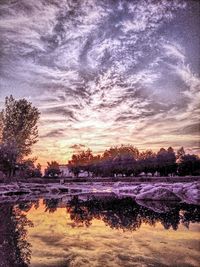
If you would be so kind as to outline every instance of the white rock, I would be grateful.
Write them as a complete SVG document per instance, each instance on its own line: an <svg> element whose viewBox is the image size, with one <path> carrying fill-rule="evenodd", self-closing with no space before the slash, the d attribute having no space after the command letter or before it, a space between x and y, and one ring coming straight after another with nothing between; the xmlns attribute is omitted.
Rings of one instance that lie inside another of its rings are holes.
<svg viewBox="0 0 200 267"><path fill-rule="evenodd" d="M172 201L177 201L181 199L175 194L171 191L166 188L160 187L154 187L156 188L152 188L149 190L139 194L139 195L136 196L136 200L142 199L143 200L154 200L167 201L165 200Z"/></svg>

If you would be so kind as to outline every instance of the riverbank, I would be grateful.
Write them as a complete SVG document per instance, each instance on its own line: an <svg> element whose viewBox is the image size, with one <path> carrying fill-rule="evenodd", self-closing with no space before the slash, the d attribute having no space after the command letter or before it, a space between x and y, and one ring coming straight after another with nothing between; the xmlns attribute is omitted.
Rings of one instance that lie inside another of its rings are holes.
<svg viewBox="0 0 200 267"><path fill-rule="evenodd" d="M67 182L63 184L57 183L49 183L45 184L35 183L15 182L8 184L0 183L0 202L15 201L22 199L26 201L33 200L39 198L51 199L52 198L70 198L76 195L86 200L88 196L97 195L102 195L102 197L110 194L115 195L118 197L130 197L138 201L178 201L191 204L191 203L199 205L200 203L200 181L186 182L149 182L131 182L121 181L115 182L111 181L107 182L105 181L97 182L91 181L89 182Z"/></svg>
<svg viewBox="0 0 200 267"><path fill-rule="evenodd" d="M105 183L113 182L111 183L118 182L141 183L149 182L150 183L162 182L169 183L175 183L179 182L184 183L199 181L200 183L200 176L183 176L163 177L143 177L145 176L139 177L123 177L120 176L116 177L85 177L81 178L68 177L48 178L41 178L37 177L31 178L20 178L18 177L13 179L13 181L25 183L36 183L40 184L57 183L77 183L98 182L107 182ZM0 178L0 185L6 179Z"/></svg>

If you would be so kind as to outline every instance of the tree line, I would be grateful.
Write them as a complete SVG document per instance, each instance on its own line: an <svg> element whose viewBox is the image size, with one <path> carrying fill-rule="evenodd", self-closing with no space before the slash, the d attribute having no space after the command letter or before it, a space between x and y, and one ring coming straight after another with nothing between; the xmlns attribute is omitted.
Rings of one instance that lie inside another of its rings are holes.
<svg viewBox="0 0 200 267"><path fill-rule="evenodd" d="M148 150L140 152L137 148L132 145L121 145L112 147L104 151L102 155L93 155L92 151L89 149L85 151L82 151L77 154L72 155L71 159L68 163L69 168L77 178L81 170L88 172L88 177L89 175L98 176L137 176L142 173L145 175L151 174L153 177L156 173L162 176L169 176L178 175L182 176L189 175L200 175L200 158L196 155L186 154L182 146L175 154L174 148L170 147L168 149L162 148L156 153L151 150Z"/></svg>
<svg viewBox="0 0 200 267"><path fill-rule="evenodd" d="M200 175L200 158L196 155L186 154L182 147L175 153L174 149L170 146L168 149L162 148L156 153L151 150L140 151L132 145L122 145L120 146L115 146L105 150L102 154L94 155L90 149L84 150L72 155L68 163L68 168L77 178L82 171L87 172L89 176L107 176L111 177L118 176L137 176L142 173L146 175L150 173L153 177L157 172L161 176L178 175L182 176L189 175ZM38 140L38 122L40 115L39 110L30 102L25 99L16 100L12 95L5 98L5 107L0 113L0 171L4 173L8 179L15 176L27 177L42 177L41 164L35 165L36 158L29 158L32 151L32 147ZM45 176L50 177L55 177L61 174L58 161L47 162L47 167L45 171Z"/></svg>
<svg viewBox="0 0 200 267"><path fill-rule="evenodd" d="M90 149L80 151L79 153L73 154L71 158L68 162L68 167L72 174L78 178L81 172L86 172L88 177L105 177L126 176L124 177L133 176L138 176L141 174L155 176L173 176L200 175L200 158L196 155L186 154L182 146L176 153L172 147L166 148L168 149L162 148L156 153L151 150L140 151L132 145L121 145L112 147L104 151L102 154L94 155ZM45 171L45 177L58 177L61 173L58 161L47 162L47 167Z"/></svg>

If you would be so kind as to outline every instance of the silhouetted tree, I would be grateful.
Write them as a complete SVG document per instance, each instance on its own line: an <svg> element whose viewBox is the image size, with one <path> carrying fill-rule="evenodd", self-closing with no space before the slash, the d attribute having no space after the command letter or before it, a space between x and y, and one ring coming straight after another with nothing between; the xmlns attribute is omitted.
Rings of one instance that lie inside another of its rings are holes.
<svg viewBox="0 0 200 267"><path fill-rule="evenodd" d="M136 162L139 156L139 152L138 149L131 145L123 145L119 146L111 147L102 154L100 166L102 171L102 175L105 176L109 175L110 176L118 175L119 174L127 176L133 174L137 175L137 162Z"/></svg>
<svg viewBox="0 0 200 267"><path fill-rule="evenodd" d="M47 168L45 170L45 176L52 177L57 177L59 176L61 172L59 167L59 163L55 161L50 161L52 162L47 162Z"/></svg>
<svg viewBox="0 0 200 267"><path fill-rule="evenodd" d="M1 119L3 127L2 132L2 143L13 143L17 146L18 154L18 160L22 160L24 156L28 156L31 152L32 145L36 143L38 138L38 131L37 124L40 114L37 108L32 106L32 103L27 101L26 99L15 100L12 95L10 97L6 97L5 102L5 109L3 109L1 115L2 119Z"/></svg>
<svg viewBox="0 0 200 267"><path fill-rule="evenodd" d="M144 172L146 174L151 173L153 177L156 171L162 176L166 176L178 174L177 171L178 166L180 165L179 170L179 174L184 175L184 171L180 171L183 165L183 160L185 153L183 147L178 150L176 155L173 148L169 147L168 149L162 148L156 154L151 150L147 150L140 153L138 149L131 145L121 145L112 147L104 151L102 155L98 155L94 156L90 150L85 151L81 151L77 154L73 154L71 159L68 165L70 169L77 178L81 171L87 171L89 175L91 172L95 176L111 177L118 176L138 176L139 174ZM192 166L192 172L186 172L189 173L198 174L198 159Z"/></svg>
<svg viewBox="0 0 200 267"><path fill-rule="evenodd" d="M199 211L199 207L195 205L184 204L180 203L173 204L166 212L163 212L163 207L161 213L153 211L153 210L140 205L135 202L132 198L128 197L123 198L119 199L115 197L109 197L101 199L95 197L91 197L84 201L79 200L78 196L74 196L67 206L67 210L70 214L70 219L74 222L73 226L77 226L82 225L90 226L93 219L100 219L112 228L134 231L140 228L143 223L153 226L158 222L162 224L165 229L170 229L177 230L180 223L187 224L188 228L190 222L200 222Z"/></svg>
<svg viewBox="0 0 200 267"><path fill-rule="evenodd" d="M21 163L24 157L30 155L32 145L37 142L38 133L37 124L39 117L39 112L37 108L33 107L31 102L29 102L25 99L15 100L12 95L10 97L6 97L5 102L5 107L0 113L0 169L5 173L7 177L12 177L15 173L15 167L16 163Z"/></svg>
<svg viewBox="0 0 200 267"><path fill-rule="evenodd" d="M40 163L39 162L36 166L34 173L34 177L42 177L42 167Z"/></svg>
<svg viewBox="0 0 200 267"><path fill-rule="evenodd" d="M74 174L77 178L81 170L88 172L88 177L90 174L90 173L92 166L93 159L94 157L91 150L89 149L85 151L84 150L79 152L80 153L74 154L73 153L71 160L69 160L68 164L69 168Z"/></svg>
<svg viewBox="0 0 200 267"><path fill-rule="evenodd" d="M0 145L2 143L3 133L3 113L1 110L0 115Z"/></svg>
<svg viewBox="0 0 200 267"><path fill-rule="evenodd" d="M176 160L176 156L174 151L173 148L169 147L166 151L164 148L161 148L157 154L157 165L158 171L159 171L161 176L169 176L167 175L172 174L176 173L176 167L177 169Z"/></svg>
<svg viewBox="0 0 200 267"><path fill-rule="evenodd" d="M11 143L4 143L0 144L0 169L6 176L10 178L14 173L17 160L18 152L18 150L15 144L16 143L9 142Z"/></svg>
<svg viewBox="0 0 200 267"><path fill-rule="evenodd" d="M140 172L144 172L147 176L148 173L151 173L153 176L157 169L157 167L156 154L151 150L147 150L145 151L140 153L139 158L138 167Z"/></svg>
<svg viewBox="0 0 200 267"><path fill-rule="evenodd" d="M41 177L42 175L41 169L41 165L39 164L38 163L36 167L34 163L36 159L34 158L32 159L27 159L22 161L22 163L16 165L16 171L18 175L18 176L26 178Z"/></svg>
<svg viewBox="0 0 200 267"><path fill-rule="evenodd" d="M183 155L179 158L178 173L178 174L182 176L189 175L200 175L200 158L196 155L192 155L186 154L188 155Z"/></svg>
<svg viewBox="0 0 200 267"><path fill-rule="evenodd" d="M0 233L0 267L28 267L30 262L31 253L30 246L26 239L27 231L27 227L33 226L31 221L28 220L26 216L21 212L19 208L15 207L15 209L11 204L7 204L3 203L5 204L0 204L0 226L1 224Z"/></svg>
<svg viewBox="0 0 200 267"><path fill-rule="evenodd" d="M56 211L59 203L59 199L45 199L44 198L43 203L45 206L45 212L48 211L50 213L52 213Z"/></svg>
<svg viewBox="0 0 200 267"><path fill-rule="evenodd" d="M96 155L94 156L93 154L93 157L91 161L90 162L90 172L92 172L93 176L97 176L101 175L102 171L101 173L100 161L101 163L101 157L100 155Z"/></svg>

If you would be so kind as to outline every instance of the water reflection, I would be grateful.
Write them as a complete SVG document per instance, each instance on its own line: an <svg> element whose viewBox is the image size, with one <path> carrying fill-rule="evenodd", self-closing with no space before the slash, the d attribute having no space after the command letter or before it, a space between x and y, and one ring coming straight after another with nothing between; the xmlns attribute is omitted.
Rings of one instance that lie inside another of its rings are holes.
<svg viewBox="0 0 200 267"><path fill-rule="evenodd" d="M29 203L24 206L22 203L18 208L10 204L4 205L0 204L0 264L1 267L27 267L30 262L31 254L30 243L28 243L26 239L27 231L27 227L32 227L32 221L28 220L25 214L23 214L22 209L28 211L32 205L32 203Z"/></svg>
<svg viewBox="0 0 200 267"><path fill-rule="evenodd" d="M82 224L88 227L92 224L92 219L99 219L105 222L105 224L111 227L111 228L127 230L137 230L144 223L154 226L159 221L165 229L170 229L177 230L179 225L182 224L188 228L190 223L199 222L200 220L199 206L181 203L170 203L168 204L164 202L143 202L141 206L129 197L120 199L113 197L102 199L94 197L90 197L85 201L80 200L78 196L75 196L65 205L72 221L74 222L73 226L78 226ZM59 205L63 207L63 203L58 200L52 200L43 200L46 208L44 211L55 212Z"/></svg>
<svg viewBox="0 0 200 267"><path fill-rule="evenodd" d="M164 229L170 229L177 230L181 224L182 225L189 229L190 223L200 223L200 206L192 205L181 203L171 203L147 202L136 203L132 198L128 197L120 199L113 197L107 197L101 198L93 196L89 196L87 200L81 200L78 196L74 196L73 198L66 202L61 199L46 199L42 200L42 206L44 209L44 213L55 213L60 208L66 208L66 218L68 213L72 222L71 227L78 227L83 226L88 227L92 225L94 218L103 221L107 227L114 229L121 229L124 231L137 231L144 223L154 227L158 222L162 225ZM1 228L0 239L0 267L25 267L29 266L31 257L31 245L27 240L27 232L29 227L33 227L33 223L27 219L27 216L32 209L36 210L41 206L41 201L37 200L38 201L23 202L16 204L0 204L0 224ZM68 223L65 227L69 227Z"/></svg>

